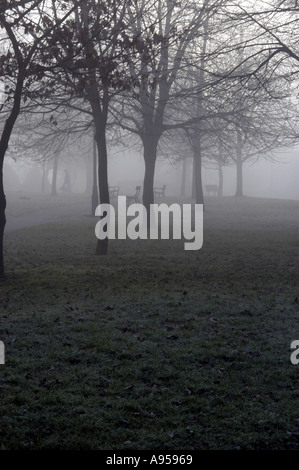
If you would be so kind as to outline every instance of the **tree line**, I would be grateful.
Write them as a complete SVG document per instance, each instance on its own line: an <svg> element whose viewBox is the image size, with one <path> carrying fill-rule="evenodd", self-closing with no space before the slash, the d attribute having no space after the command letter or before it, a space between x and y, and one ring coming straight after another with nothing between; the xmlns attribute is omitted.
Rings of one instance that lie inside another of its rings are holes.
<svg viewBox="0 0 299 470"><path fill-rule="evenodd" d="M0 146L0 277L4 277L3 242L6 202L3 181L4 159L20 112L28 122L33 115L34 125L47 140L53 133L61 146L61 141L57 137L92 131L97 151L98 192L101 203L109 203L109 190L107 136L113 134L124 140L128 134L142 143L145 168L143 187L143 203L148 210L154 200L154 175L159 148L166 139L174 149L178 141L192 154L195 203L204 203L201 176L203 158L207 156L222 165L230 158L235 162L237 169L237 194L242 195L242 164L251 156L268 155L281 146L290 145L298 140L295 91L298 79L298 52L296 40L299 7L296 0L266 2L262 0L245 2L221 0L126 0L122 2L115 0L21 0L3 0L0 7L0 78L2 89L0 112L1 133ZM108 239L97 241L96 254L106 254L108 250ZM40 139L40 148L46 145L46 140Z"/></svg>

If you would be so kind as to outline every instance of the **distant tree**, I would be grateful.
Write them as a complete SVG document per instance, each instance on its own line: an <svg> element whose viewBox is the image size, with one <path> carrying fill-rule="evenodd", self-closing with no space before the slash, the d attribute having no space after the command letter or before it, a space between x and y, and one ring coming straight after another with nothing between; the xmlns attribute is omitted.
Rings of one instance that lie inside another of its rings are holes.
<svg viewBox="0 0 299 470"><path fill-rule="evenodd" d="M243 15L235 13L238 11L235 6L232 23L228 7L226 24L229 28L224 36L224 47L220 47L216 55L202 54L198 73L191 69L190 79L199 84L194 95L186 90L187 97L180 102L180 112L189 117L189 125L186 119L188 139L196 157L194 161L195 176L194 181L197 187L196 202L203 202L201 179L201 162L203 157L209 158L209 154L220 161L219 176L221 182L223 157L226 153L224 161L231 160L235 163L237 171L236 195L243 195L243 163L248 160L260 156L271 158L271 153L276 149L293 144L298 133L298 120L296 116L295 87L284 67L269 60L268 64L261 62L259 67L253 60L255 56L261 59L262 53L257 44L251 41L250 33L244 33ZM211 36L209 30L204 37L202 51L209 47L209 40L217 41L217 35ZM213 150L216 135L222 151Z"/></svg>
<svg viewBox="0 0 299 470"><path fill-rule="evenodd" d="M84 155L84 150L83 146L86 145L86 136L90 135L89 139L93 138L93 133L92 116L85 112L82 101L77 100L76 106L68 101L68 95L62 101L54 92L50 102L35 103L33 99L30 105L25 106L19 117L18 121L14 129L14 146L17 160L26 159L30 158L32 162L36 162L43 165L43 170L51 164L53 168L52 177L52 195L57 195L57 186L56 182L58 174L58 166L62 156L64 156L63 160L74 160L74 148L76 148L75 155L79 152Z"/></svg>
<svg viewBox="0 0 299 470"><path fill-rule="evenodd" d="M210 0L202 1L197 3L187 0L180 2L169 0L154 0L153 7L149 11L145 11L146 2L138 1L129 6L129 13L134 11L134 15L138 20L131 22L132 35L137 38L136 43L136 54L131 56L130 69L132 74L136 79L133 96L125 98L122 117L118 120L122 126L139 136L142 142L145 167L143 190L143 204L148 208L153 202L153 187L158 145L162 135L172 129L177 129L184 126L171 111L169 104L178 99L178 81L183 80L192 65L197 68L198 53L195 55L191 53L195 42L201 48L198 38L204 36L204 25L206 20L217 13L219 9L223 7L226 1ZM187 97L190 90L183 89L181 94ZM193 89L193 97L195 93Z"/></svg>
<svg viewBox="0 0 299 470"><path fill-rule="evenodd" d="M99 197L102 204L109 204L108 167L107 132L111 102L121 92L129 92L134 85L134 81L128 64L137 39L129 34L128 25L132 19L127 16L127 6L136 3L129 0L122 2L115 0L87 0L76 8L74 16L67 26L67 42L65 36L57 32L55 43L52 47L53 55L58 58L61 65L59 75L52 78L55 84L57 81L68 96L70 104L79 98L84 105L83 111L90 114L94 125L98 159L98 173ZM101 255L107 254L108 248L108 238L97 241L96 254Z"/></svg>
<svg viewBox="0 0 299 470"><path fill-rule="evenodd" d="M226 28L216 55L211 60L205 60L204 70L214 91L219 108L224 101L221 88L226 87L227 92L226 110L234 109L234 115L223 118L229 124L220 140L223 142L222 153L228 151L232 161L236 164L237 174L236 195L243 195L242 175L243 163L260 155L270 158L274 149L294 144L298 139L298 115L296 111L296 91L298 87L298 20L299 6L296 0L281 1L277 0L273 2L248 0L248 2L236 1L226 5L224 24ZM199 126L202 134L208 133L207 122L197 125L198 130L194 134L199 139ZM214 128L219 135L219 121L216 117ZM189 100L189 108L196 115L195 107L191 105ZM218 40L214 32L208 39ZM204 108L209 104L205 93ZM212 75L216 80L211 80Z"/></svg>

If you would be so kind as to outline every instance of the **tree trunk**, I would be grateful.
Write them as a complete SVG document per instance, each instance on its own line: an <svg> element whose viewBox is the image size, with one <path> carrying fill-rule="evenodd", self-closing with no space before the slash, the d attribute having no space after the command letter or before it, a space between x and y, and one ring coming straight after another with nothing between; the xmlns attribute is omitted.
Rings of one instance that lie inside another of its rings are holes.
<svg viewBox="0 0 299 470"><path fill-rule="evenodd" d="M147 136L143 138L144 152L145 170L143 186L143 203L147 211L148 215L150 214L150 205L154 203L154 192L153 190L154 186L155 164L156 164L158 139L151 136Z"/></svg>
<svg viewBox="0 0 299 470"><path fill-rule="evenodd" d="M194 130L195 133L193 137L193 164L194 180L195 202L197 204L202 204L204 208L204 201L202 181L202 167L201 144L201 130L198 126L198 128ZM204 72L205 68L205 59L208 37L208 29L209 17L208 15L204 21L204 31L202 49L202 53L200 63L200 67L197 84L198 88L197 105L196 113L197 117L201 117L203 113L203 101L204 99L203 92L205 81L205 76Z"/></svg>
<svg viewBox="0 0 299 470"><path fill-rule="evenodd" d="M200 152L196 152L194 155L194 173L195 179L194 177L195 195L195 203L198 204L204 204L204 200L202 182L202 173L201 156Z"/></svg>
<svg viewBox="0 0 299 470"><path fill-rule="evenodd" d="M48 166L47 162L43 162L42 167L42 180L41 191L42 193L46 193L47 192L48 184L48 179L47 181L48 173Z"/></svg>
<svg viewBox="0 0 299 470"><path fill-rule="evenodd" d="M3 173L4 159L8 146L11 134L13 130L15 123L20 111L20 106L22 94L23 84L24 80L22 70L18 77L14 97L13 107L9 116L5 123L0 142L0 278L4 278L4 261L3 248L4 233L6 222L5 212L6 208L6 199L4 190Z"/></svg>
<svg viewBox="0 0 299 470"><path fill-rule="evenodd" d="M244 196L243 195L243 163L241 158L238 158L236 162L236 192L235 196L238 197Z"/></svg>
<svg viewBox="0 0 299 470"><path fill-rule="evenodd" d="M193 159L192 176L192 181L191 196L192 200L194 200L196 199L195 182L195 158L193 154Z"/></svg>
<svg viewBox="0 0 299 470"><path fill-rule="evenodd" d="M43 163L42 166L42 177L41 192L44 193L45 193L45 163Z"/></svg>
<svg viewBox="0 0 299 470"><path fill-rule="evenodd" d="M235 197L239 197L243 196L243 170L242 149L242 138L240 132L238 132L237 134L237 138L236 159L236 192Z"/></svg>
<svg viewBox="0 0 299 470"><path fill-rule="evenodd" d="M195 138L195 141L193 145L193 165L194 179L195 201L196 204L204 204L204 200L202 182L202 169L201 148L201 144L200 137L198 134Z"/></svg>
<svg viewBox="0 0 299 470"><path fill-rule="evenodd" d="M58 164L58 160L59 158L57 153L54 158L53 165L52 185L52 190L51 192L52 196L56 196L57 194L57 182Z"/></svg>
<svg viewBox="0 0 299 470"><path fill-rule="evenodd" d="M94 136L93 143L93 151L92 180L92 190L91 203L92 207L91 208L91 214L95 216L95 211L97 206L99 202L98 185L97 163L97 144Z"/></svg>
<svg viewBox="0 0 299 470"><path fill-rule="evenodd" d="M185 156L182 161L182 172L181 189L181 197L184 197L186 194L186 184L187 166L187 159Z"/></svg>
<svg viewBox="0 0 299 470"><path fill-rule="evenodd" d="M6 199L4 191L3 180L3 159L1 162L2 164L0 170L0 278L4 278L4 268L3 249L4 231L6 223L5 211L6 207Z"/></svg>
<svg viewBox="0 0 299 470"><path fill-rule="evenodd" d="M100 204L109 204L110 202L108 180L108 160L106 138L106 124L105 120L100 119L96 124L96 129L95 138L97 146L98 152L98 176L99 192ZM96 255L106 255L108 252L108 237L102 240L98 239L96 249Z"/></svg>
<svg viewBox="0 0 299 470"><path fill-rule="evenodd" d="M219 178L218 191L218 197L222 197L223 195L223 167L222 163L218 161L218 174Z"/></svg>
<svg viewBox="0 0 299 470"><path fill-rule="evenodd" d="M84 194L89 196L92 194L93 180L93 156L88 155L84 161L85 165L86 177L86 182L85 187ZM93 136L93 140L94 142L94 138Z"/></svg>

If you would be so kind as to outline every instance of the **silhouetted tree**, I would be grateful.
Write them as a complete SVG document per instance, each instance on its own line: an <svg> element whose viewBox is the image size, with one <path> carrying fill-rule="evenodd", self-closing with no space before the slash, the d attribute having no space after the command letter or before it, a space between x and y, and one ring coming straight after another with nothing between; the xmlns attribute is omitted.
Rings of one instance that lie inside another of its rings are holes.
<svg viewBox="0 0 299 470"><path fill-rule="evenodd" d="M6 98L1 106L1 111L4 117L4 124L0 139L0 277L4 278L3 241L3 237L6 221L5 213L6 201L3 184L3 168L4 160L14 126L20 112L22 102L22 98L26 99L26 95L33 83L41 79L43 73L40 67L42 59L41 54L47 38L53 37L54 31L64 23L73 11L74 7L65 9L68 2L60 1L55 3L61 7L59 16L55 17L51 16L51 11L48 4L42 0L32 0L16 1L12 0L8 2L2 2L0 6L0 29L2 48L2 54L0 58L0 65L1 75L5 81L5 88Z"/></svg>
<svg viewBox="0 0 299 470"><path fill-rule="evenodd" d="M198 54L192 54L195 42L200 49L200 43L197 39L204 36L204 25L206 20L217 13L226 2L207 0L197 3L187 0L180 2L169 0L154 0L151 10L145 10L146 3L140 1L130 5L130 12L134 12L137 21L131 21L132 34L137 38L135 55L131 57L130 68L132 74L136 79L133 97L129 97L125 102L120 123L123 127L138 135L142 141L145 166L145 171L143 189L143 203L148 210L153 201L153 187L158 144L162 135L169 130L185 126L183 121L179 123L175 116L168 109L169 103L178 98L178 92L177 83L184 78L192 66L197 68ZM185 88L181 93L185 96L189 93ZM198 199L201 199L199 185L198 187ZM200 165L196 165L196 170L199 174ZM199 153L199 147L197 147L197 157Z"/></svg>

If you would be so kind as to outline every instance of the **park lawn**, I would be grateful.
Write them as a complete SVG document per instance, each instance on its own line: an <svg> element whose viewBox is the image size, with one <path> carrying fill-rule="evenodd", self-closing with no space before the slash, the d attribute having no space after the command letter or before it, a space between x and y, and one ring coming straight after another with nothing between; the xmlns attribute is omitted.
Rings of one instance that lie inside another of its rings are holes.
<svg viewBox="0 0 299 470"><path fill-rule="evenodd" d="M73 193L63 193L59 192L57 195L53 196L47 193L36 193L25 191L8 191L6 195L7 202L6 213L7 217L15 217L26 216L40 211L59 210L60 207L67 205L75 205L87 201L87 207L90 197L85 195Z"/></svg>
<svg viewBox="0 0 299 470"><path fill-rule="evenodd" d="M94 219L78 224L50 224L10 233L5 242L5 252L7 279L1 283L0 303L1 307L0 339L5 343L6 364L1 366L1 394L0 413L2 449L67 449L144 450L259 449L298 449L298 367L290 362L291 341L298 338L298 286L296 282L296 255L299 241L294 230L223 230L205 229L203 248L198 251L184 252L182 241L110 241L110 251L107 257L95 257Z"/></svg>

